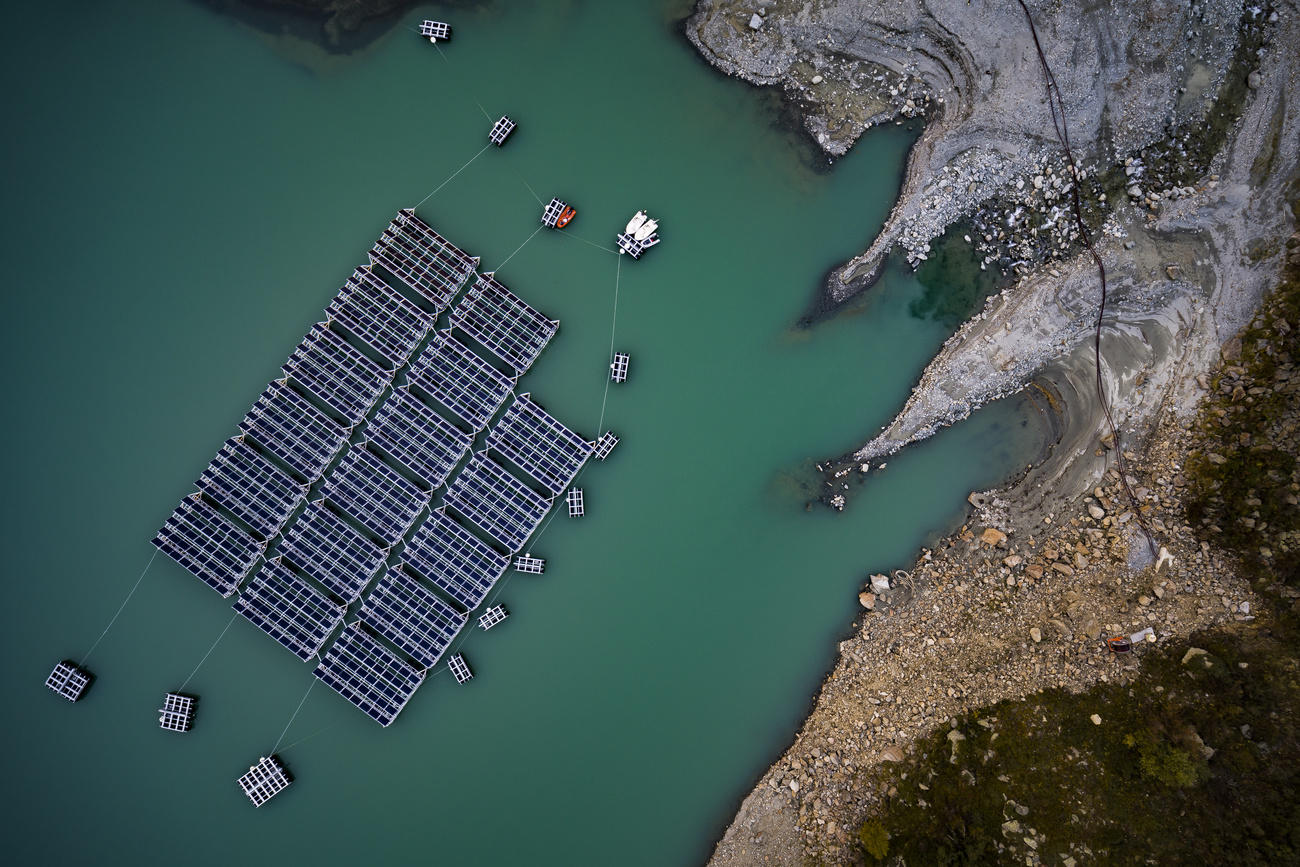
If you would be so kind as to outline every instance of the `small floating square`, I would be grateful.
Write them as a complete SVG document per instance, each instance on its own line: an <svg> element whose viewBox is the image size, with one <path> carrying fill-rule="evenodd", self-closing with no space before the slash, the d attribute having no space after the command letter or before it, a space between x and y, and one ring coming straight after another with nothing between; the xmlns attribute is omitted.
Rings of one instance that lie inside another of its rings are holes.
<svg viewBox="0 0 1300 867"><path fill-rule="evenodd" d="M448 659L448 666L458 684L464 684L474 676L462 654L456 654Z"/></svg>
<svg viewBox="0 0 1300 867"><path fill-rule="evenodd" d="M516 128L516 123L507 116L502 116L493 126L490 132L489 137L490 142L496 146L501 147Z"/></svg>
<svg viewBox="0 0 1300 867"><path fill-rule="evenodd" d="M574 488L567 493L566 499L570 517L582 517L585 513L584 495L582 489Z"/></svg>
<svg viewBox="0 0 1300 867"><path fill-rule="evenodd" d="M447 23L430 20L424 20L420 26L420 35L427 38L432 42L435 43L441 40L445 41L450 38L451 32L451 28Z"/></svg>
<svg viewBox="0 0 1300 867"><path fill-rule="evenodd" d="M46 682L46 686L52 691L70 701L75 702L82 697L93 679L93 675L69 661L65 660L56 664Z"/></svg>
<svg viewBox="0 0 1300 867"><path fill-rule="evenodd" d="M185 733L191 729L195 713L195 705L196 701L194 697L177 693L166 693L163 706L159 710L160 714L159 723L163 730Z"/></svg>
<svg viewBox="0 0 1300 867"><path fill-rule="evenodd" d="M292 780L276 756L260 758L256 764L250 767L249 771L237 781L244 794L252 801L255 807L260 807L277 794L289 786Z"/></svg>
<svg viewBox="0 0 1300 867"><path fill-rule="evenodd" d="M611 431L607 431L601 435L599 439L592 444L593 448L593 457L597 460L602 461L606 459L620 440L618 436Z"/></svg>
<svg viewBox="0 0 1300 867"><path fill-rule="evenodd" d="M626 381L628 373L628 368L630 357L627 353L619 352L614 354L614 359L610 366L610 370L611 380L616 383L622 383Z"/></svg>
<svg viewBox="0 0 1300 867"><path fill-rule="evenodd" d="M505 620L509 615L507 610L501 605L497 605L486 609L484 614L480 617L478 622L481 628L488 630Z"/></svg>
<svg viewBox="0 0 1300 867"><path fill-rule="evenodd" d="M545 560L541 558L536 558L529 555L522 555L517 557L514 566L516 572L531 574L543 574L545 567Z"/></svg>

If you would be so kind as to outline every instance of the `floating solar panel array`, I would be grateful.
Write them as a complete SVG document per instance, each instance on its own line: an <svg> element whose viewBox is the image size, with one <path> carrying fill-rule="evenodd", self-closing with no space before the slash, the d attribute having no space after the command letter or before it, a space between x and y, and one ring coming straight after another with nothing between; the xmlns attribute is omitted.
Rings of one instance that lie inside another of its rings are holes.
<svg viewBox="0 0 1300 867"><path fill-rule="evenodd" d="M400 569L392 569L377 582L375 589L367 598L358 617L377 634L389 641L426 669L433 667L447 647L465 625L467 616L457 611Z"/></svg>
<svg viewBox="0 0 1300 867"><path fill-rule="evenodd" d="M500 283L490 273L478 276L474 285L464 299L451 313L450 322L507 364L516 377L525 373L558 329L558 322L541 314Z"/></svg>
<svg viewBox="0 0 1300 867"><path fill-rule="evenodd" d="M322 500L308 506L282 539L279 548L280 555L299 570L347 604L355 601L383 564L390 550L377 544L337 514Z"/></svg>
<svg viewBox="0 0 1300 867"><path fill-rule="evenodd" d="M181 502L152 541L155 546L224 597L231 597L263 551L264 544L245 531L237 527L195 493Z"/></svg>
<svg viewBox="0 0 1300 867"><path fill-rule="evenodd" d="M360 624L354 622L348 626L330 647L315 670L314 675L383 726L390 725L425 678L425 674L367 633Z"/></svg>
<svg viewBox="0 0 1300 867"><path fill-rule="evenodd" d="M392 457L431 487L441 486L472 445L472 437L456 428L405 389L399 389L383 405L365 431L366 442Z"/></svg>
<svg viewBox="0 0 1300 867"><path fill-rule="evenodd" d="M445 308L479 263L479 259L468 255L450 243L414 214L413 209L402 209L383 233L370 253L371 264L379 264L426 300L439 312Z"/></svg>
<svg viewBox="0 0 1300 867"><path fill-rule="evenodd" d="M338 324L361 340L395 368L404 365L417 345L427 335L434 318L395 290L373 273L369 267L363 266L356 270L326 310L326 321Z"/></svg>
<svg viewBox="0 0 1300 867"><path fill-rule="evenodd" d="M443 498L447 504L510 552L518 552L549 509L552 501L540 495L502 468L484 453L477 453L453 482Z"/></svg>
<svg viewBox="0 0 1300 867"><path fill-rule="evenodd" d="M429 502L431 495L392 468L363 446L354 446L325 481L324 491L328 499L390 546L400 541L416 518Z"/></svg>
<svg viewBox="0 0 1300 867"><path fill-rule="evenodd" d="M408 381L427 394L436 402L464 421L470 431L481 431L504 402L514 386L514 380L501 373L455 339L449 331L439 331L415 361L409 374Z"/></svg>
<svg viewBox="0 0 1300 867"><path fill-rule="evenodd" d="M283 369L285 376L354 425L364 419L389 383L392 374L358 350L323 323L317 323L296 349Z"/></svg>
<svg viewBox="0 0 1300 867"><path fill-rule="evenodd" d="M308 485L298 482L247 443L236 438L228 441L196 482L196 487L216 504L227 510L265 538L274 536L307 494Z"/></svg>
<svg viewBox="0 0 1300 867"><path fill-rule="evenodd" d="M550 415L526 393L518 397L485 439L487 448L496 452L541 484L553 496L560 494L573 479L592 451L591 444Z"/></svg>
<svg viewBox="0 0 1300 867"><path fill-rule="evenodd" d="M270 385L240 424L240 429L260 446L310 483L319 479L325 468L346 442L349 430L315 407L288 385L277 382Z"/></svg>
<svg viewBox="0 0 1300 867"><path fill-rule="evenodd" d="M440 511L435 513L425 522L408 543L402 554L403 563L413 571L428 579L431 583L468 611L476 608L506 569L509 559L467 530L453 518Z"/></svg>
<svg viewBox="0 0 1300 867"><path fill-rule="evenodd" d="M287 567L278 557L266 564L235 601L234 609L305 662L315 656L344 617L346 610Z"/></svg>

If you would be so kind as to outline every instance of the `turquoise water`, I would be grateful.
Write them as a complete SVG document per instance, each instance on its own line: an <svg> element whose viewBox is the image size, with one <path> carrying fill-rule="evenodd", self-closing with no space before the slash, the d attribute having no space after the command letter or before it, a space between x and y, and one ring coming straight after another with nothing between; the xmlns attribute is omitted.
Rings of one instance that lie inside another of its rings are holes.
<svg viewBox="0 0 1300 867"><path fill-rule="evenodd" d="M10 133L0 143L9 171L2 239L9 269L3 348L7 390L4 521L10 611L3 641L7 845L15 863L143 864L182 854L189 863L294 863L679 864L702 861L744 792L791 738L855 613L855 591L867 572L905 565L928 534L959 518L968 491L994 482L1021 458L1027 433L1009 407L996 407L898 458L843 515L806 509L813 461L843 452L888 419L950 327L908 313L924 289L894 270L856 308L807 332L793 328L823 270L866 244L891 206L910 135L893 127L873 133L828 174L810 169L805 145L779 126L768 98L703 66L675 30L676 5L563 3L439 13L457 26L446 59L400 26L356 54L332 58L305 44L265 36L195 4L158 2L95 10L68 3L23 9L3 63ZM625 438L612 458L586 472L587 518L559 517L531 547L549 562L546 576L512 576L501 592L512 618L464 644L477 678L465 688L437 675L387 731L323 687L310 690L279 751L298 782L263 810L252 810L232 781L274 744L313 680L306 667L239 618L188 687L201 696L196 730L182 737L158 730L154 708L192 670L231 617L227 604L162 556L88 664L99 678L84 702L69 707L40 685L54 660L85 654L151 556L149 539L398 207L414 204L482 148L488 125L473 102L521 123L507 148L484 153L419 210L452 240L479 256L522 296L562 321L561 331L522 386L580 431L594 437L600 417L616 275L619 280L616 347L632 354L631 381L609 391L605 422ZM638 207L661 218L664 242L639 262L623 261L576 238L605 243ZM540 209L526 185L577 205L571 236L534 232Z"/></svg>

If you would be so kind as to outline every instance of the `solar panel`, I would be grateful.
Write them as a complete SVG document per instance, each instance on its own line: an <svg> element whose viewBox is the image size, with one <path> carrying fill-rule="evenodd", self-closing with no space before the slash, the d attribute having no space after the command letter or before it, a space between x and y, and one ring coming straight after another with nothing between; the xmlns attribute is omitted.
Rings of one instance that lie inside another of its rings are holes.
<svg viewBox="0 0 1300 867"><path fill-rule="evenodd" d="M325 654L313 674L384 727L390 725L423 681L424 674L364 631L359 623L354 622L347 627Z"/></svg>
<svg viewBox="0 0 1300 867"><path fill-rule="evenodd" d="M286 566L279 557L266 564L235 601L233 609L305 662L317 654L335 628L341 623L346 612L345 607L334 602Z"/></svg>
<svg viewBox="0 0 1300 867"><path fill-rule="evenodd" d="M366 441L390 455L431 487L440 486L472 445L472 437L460 431L405 389L399 389L386 401L365 431Z"/></svg>
<svg viewBox="0 0 1300 867"><path fill-rule="evenodd" d="M573 479L591 452L591 445L548 413L525 393L518 397L487 436L486 447L497 452L544 486L553 496L561 493Z"/></svg>
<svg viewBox="0 0 1300 867"><path fill-rule="evenodd" d="M354 425L364 418L389 382L392 374L363 354L323 323L317 323L299 345L282 369L286 377L320 400Z"/></svg>
<svg viewBox="0 0 1300 867"><path fill-rule="evenodd" d="M395 367L403 365L421 339L426 335L432 324L432 317L373 273L369 267L363 266L356 269L326 310L327 320L338 323L373 349Z"/></svg>
<svg viewBox="0 0 1300 867"><path fill-rule="evenodd" d="M182 501L152 541L155 546L224 597L232 596L263 550L264 544L233 524L202 499L198 493Z"/></svg>
<svg viewBox="0 0 1300 867"><path fill-rule="evenodd" d="M541 496L508 473L483 453L474 456L445 494L445 502L511 552L517 552L549 509L551 501Z"/></svg>
<svg viewBox="0 0 1300 867"><path fill-rule="evenodd" d="M324 490L329 500L373 532L382 540L390 545L395 544L403 537L417 516L430 500L431 495L387 465L363 446L354 446L325 481Z"/></svg>
<svg viewBox="0 0 1300 867"><path fill-rule="evenodd" d="M526 371L557 330L558 321L547 318L515 295L490 274L479 275L473 287L462 302L451 312L450 325L462 330L508 365L517 377Z"/></svg>
<svg viewBox="0 0 1300 867"><path fill-rule="evenodd" d="M267 539L274 536L306 495L308 486L295 481L289 474L272 463L249 444L238 439L230 439L198 479L196 486L202 493Z"/></svg>
<svg viewBox="0 0 1300 867"><path fill-rule="evenodd" d="M403 564L419 573L468 611L476 608L505 570L509 559L471 533L449 516L440 511L432 515L413 536L402 553Z"/></svg>
<svg viewBox="0 0 1300 867"><path fill-rule="evenodd" d="M325 502L318 501L309 505L289 529L279 545L279 552L283 558L345 602L350 603L359 597L364 588L379 570L387 556L387 549L376 544L329 508Z"/></svg>
<svg viewBox="0 0 1300 867"><path fill-rule="evenodd" d="M470 256L449 242L407 208L400 212L383 232L370 252L370 260L381 265L432 305L438 313L445 308L479 263L479 258Z"/></svg>
<svg viewBox="0 0 1300 867"><path fill-rule="evenodd" d="M281 460L291 469L310 482L318 479L348 437L348 429L329 417L284 383L275 382L268 387L240 424L240 429L265 450Z"/></svg>
<svg viewBox="0 0 1300 867"><path fill-rule="evenodd" d="M399 569L388 571L378 582L374 590L367 598L358 617L377 634L391 642L426 669L432 667L465 624L467 617L448 605L414 579Z"/></svg>
<svg viewBox="0 0 1300 867"><path fill-rule="evenodd" d="M455 339L449 331L440 331L415 361L408 376L408 380L464 421L472 432L484 428L513 388L514 382Z"/></svg>

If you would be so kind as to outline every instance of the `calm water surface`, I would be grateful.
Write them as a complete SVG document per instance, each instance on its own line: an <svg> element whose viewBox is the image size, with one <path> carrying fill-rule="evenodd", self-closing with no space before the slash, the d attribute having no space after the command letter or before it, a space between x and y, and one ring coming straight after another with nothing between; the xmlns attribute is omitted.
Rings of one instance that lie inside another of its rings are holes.
<svg viewBox="0 0 1300 867"><path fill-rule="evenodd" d="M792 328L823 269L865 245L889 209L911 135L895 127L873 133L829 174L811 171L805 146L779 127L765 96L708 70L674 30L681 10L656 3L522 3L475 11L428 10L455 22L446 60L402 26L355 55L329 58L310 46L261 34L195 4L142 0L124 5L24 4L5 55L5 322L4 524L9 612L3 642L5 821L13 864L200 863L686 864L702 860L744 791L791 737L854 614L854 592L867 572L903 566L928 534L957 519L969 490L993 483L1021 458L1025 432L1010 408L995 408L897 459L843 516L804 508L809 462L841 452L888 419L950 327L908 313L923 291L909 275L891 272L857 309L804 333ZM593 437L600 417L618 258L576 238L605 243L638 207L662 219L662 245L620 271L616 346L633 354L631 381L610 390L605 421L625 438L611 460L586 472L587 518L558 518L531 547L550 562L545 577L513 576L501 592L512 619L464 645L477 677L465 688L440 675L422 688L394 727L383 731L323 686L310 692L280 751L299 782L265 809L252 810L232 781L277 739L312 680L309 669L239 618L189 687L201 696L197 729L183 737L159 731L154 708L196 665L231 616L227 604L162 556L88 665L100 677L85 702L71 707L40 685L54 660L84 655L151 556L149 539L398 207L416 203L482 147L488 126L474 101L521 124L507 148L482 154L420 212L533 304L562 320L561 333L522 384L561 418ZM525 183L578 206L571 236L533 233L540 209Z"/></svg>

